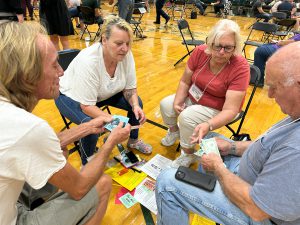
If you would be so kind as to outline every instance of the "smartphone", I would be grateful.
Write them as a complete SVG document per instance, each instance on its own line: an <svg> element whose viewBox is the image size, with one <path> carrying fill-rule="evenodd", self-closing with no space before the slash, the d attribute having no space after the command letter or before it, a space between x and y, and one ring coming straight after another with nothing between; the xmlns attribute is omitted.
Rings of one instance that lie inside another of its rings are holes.
<svg viewBox="0 0 300 225"><path fill-rule="evenodd" d="M198 187L207 191L211 192L213 191L217 180L215 176L208 174L201 173L197 171L193 170L189 168L180 166L177 171L175 175L175 177L176 179L194 186Z"/></svg>
<svg viewBox="0 0 300 225"><path fill-rule="evenodd" d="M130 162L134 164L135 163L139 161L135 154L131 151L129 151L125 153L128 158L130 161Z"/></svg>

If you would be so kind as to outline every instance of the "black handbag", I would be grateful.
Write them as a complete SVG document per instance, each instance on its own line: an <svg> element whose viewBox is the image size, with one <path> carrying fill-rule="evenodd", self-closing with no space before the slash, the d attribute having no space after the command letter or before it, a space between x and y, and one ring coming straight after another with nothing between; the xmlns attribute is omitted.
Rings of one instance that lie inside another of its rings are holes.
<svg viewBox="0 0 300 225"><path fill-rule="evenodd" d="M195 11L191 11L191 19L197 19L197 12Z"/></svg>

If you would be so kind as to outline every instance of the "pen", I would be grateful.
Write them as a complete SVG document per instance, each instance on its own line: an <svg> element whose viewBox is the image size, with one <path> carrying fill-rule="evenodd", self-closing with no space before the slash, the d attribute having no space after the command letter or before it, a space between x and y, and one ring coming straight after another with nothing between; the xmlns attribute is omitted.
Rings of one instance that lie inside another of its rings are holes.
<svg viewBox="0 0 300 225"><path fill-rule="evenodd" d="M139 170L132 167L128 169L131 169L135 172L141 173L142 171ZM113 157L114 159L115 160L120 163L122 162L116 157Z"/></svg>

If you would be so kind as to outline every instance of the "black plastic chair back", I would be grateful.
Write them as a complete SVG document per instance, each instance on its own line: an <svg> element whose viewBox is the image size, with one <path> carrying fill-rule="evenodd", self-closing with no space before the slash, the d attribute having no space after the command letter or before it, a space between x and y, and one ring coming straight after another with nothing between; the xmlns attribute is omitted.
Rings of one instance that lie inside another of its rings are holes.
<svg viewBox="0 0 300 225"><path fill-rule="evenodd" d="M86 6L80 6L80 10L82 15L82 17L84 24L91 25L95 23L95 10L90 7Z"/></svg>
<svg viewBox="0 0 300 225"><path fill-rule="evenodd" d="M69 65L72 61L78 54L81 51L78 49L70 49L66 50L58 51L58 57L59 55L58 61L60 65L63 69L65 71L68 67Z"/></svg>
<svg viewBox="0 0 300 225"><path fill-rule="evenodd" d="M239 135L244 121L249 109L253 99L255 93L260 80L261 74L259 68L254 65L250 65L250 79L249 83L253 85L253 87L247 103L245 109L239 113L238 117L228 124L226 126L232 133L232 138L233 138ZM230 126L232 124L240 120L239 126L235 132Z"/></svg>
<svg viewBox="0 0 300 225"><path fill-rule="evenodd" d="M282 28L283 27L285 27L287 31L288 30L291 29L296 23L297 22L296 19L284 19L279 21L278 20L277 25L278 25Z"/></svg>
<svg viewBox="0 0 300 225"><path fill-rule="evenodd" d="M276 19L276 20L280 20L285 19L287 18L287 14L284 12L273 12L272 15L272 17Z"/></svg>
<svg viewBox="0 0 300 225"><path fill-rule="evenodd" d="M253 30L262 31L266 33L269 33L276 32L278 28L279 27L275 24L273 24L265 22L257 22L255 23L254 23L252 28Z"/></svg>

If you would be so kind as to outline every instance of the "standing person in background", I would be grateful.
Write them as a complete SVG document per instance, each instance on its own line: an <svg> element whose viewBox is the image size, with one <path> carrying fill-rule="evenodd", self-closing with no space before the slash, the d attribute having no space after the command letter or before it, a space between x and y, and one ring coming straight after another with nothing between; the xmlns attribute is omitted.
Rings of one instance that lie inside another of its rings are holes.
<svg viewBox="0 0 300 225"><path fill-rule="evenodd" d="M74 34L73 26L71 20L70 16L65 0L40 0L40 14L45 16L45 24L44 24L47 28L49 36L50 34L50 39L58 51L60 50L59 43L60 42L61 43L64 50L69 49L69 45L68 36Z"/></svg>
<svg viewBox="0 0 300 225"><path fill-rule="evenodd" d="M166 1L167 0L156 0L155 4L156 6L156 20L152 23L156 24L160 24L160 16L162 16L165 20L165 24L167 24L170 19L170 18L163 10L163 6L165 5Z"/></svg>
<svg viewBox="0 0 300 225"><path fill-rule="evenodd" d="M24 21L22 5L20 0L0 0L0 20L18 21L21 23Z"/></svg>
<svg viewBox="0 0 300 225"><path fill-rule="evenodd" d="M27 21L26 12L26 7L28 10L28 12L31 20L34 20L33 15L33 7L30 0L22 0L23 16L25 21L26 19Z"/></svg>
<svg viewBox="0 0 300 225"><path fill-rule="evenodd" d="M129 23L130 23L132 17L134 6L134 0L119 0L117 4L118 6L119 17L123 18L123 19ZM114 2L114 0L109 0L109 4L112 5Z"/></svg>

